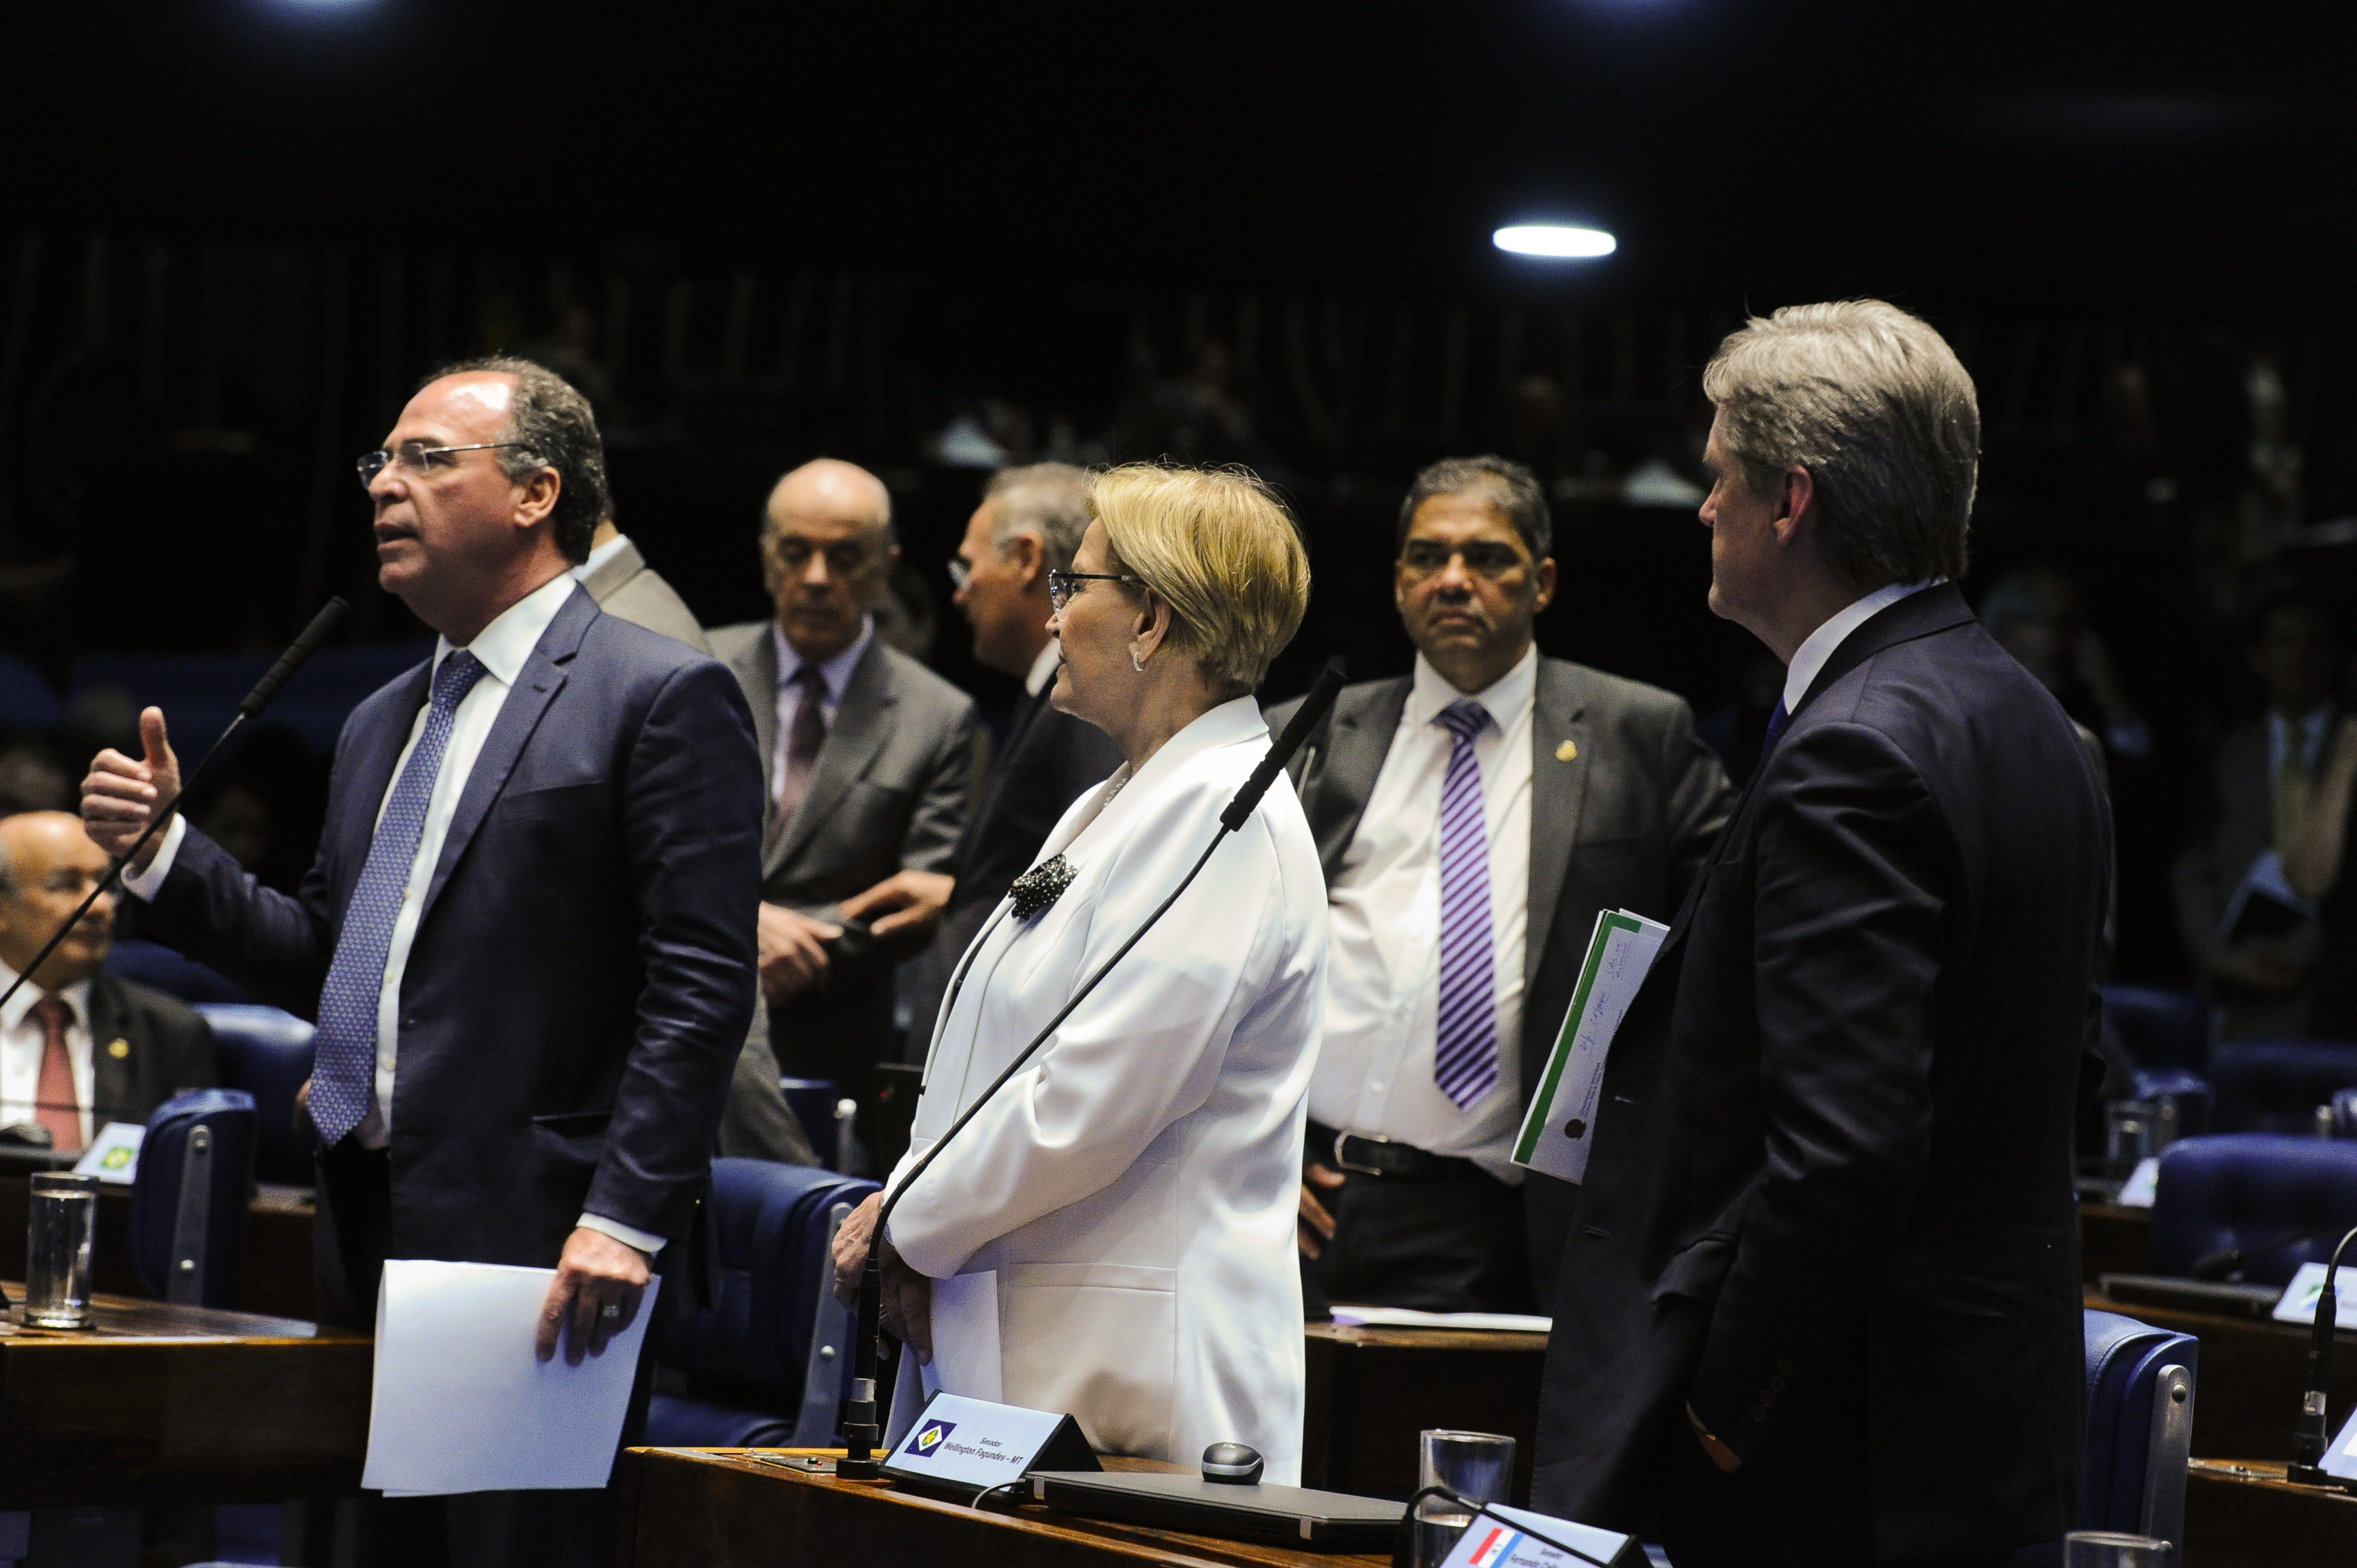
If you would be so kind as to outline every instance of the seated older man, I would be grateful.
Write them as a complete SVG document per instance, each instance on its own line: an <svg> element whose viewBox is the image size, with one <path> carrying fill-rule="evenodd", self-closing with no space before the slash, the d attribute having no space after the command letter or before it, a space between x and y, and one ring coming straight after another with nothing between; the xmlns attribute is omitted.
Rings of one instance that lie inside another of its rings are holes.
<svg viewBox="0 0 2357 1568"><path fill-rule="evenodd" d="M52 1148L80 1150L107 1121L144 1122L156 1107L182 1089L213 1086L219 1081L211 1034L204 1019L174 997L110 974L102 967L112 945L116 897L103 894L0 1012L0 1124L45 1129ZM108 858L73 814L44 810L0 818L0 992L13 984L107 870Z"/></svg>

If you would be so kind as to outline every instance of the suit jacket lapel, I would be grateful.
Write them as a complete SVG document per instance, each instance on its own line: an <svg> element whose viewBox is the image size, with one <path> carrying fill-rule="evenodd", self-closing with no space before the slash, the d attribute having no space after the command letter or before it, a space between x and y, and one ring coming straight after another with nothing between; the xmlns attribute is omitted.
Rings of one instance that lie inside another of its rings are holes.
<svg viewBox="0 0 2357 1568"><path fill-rule="evenodd" d="M968 873L985 822L990 819L1009 780L1017 775L1017 762L1028 740L1037 731L1049 707L1052 682L1035 695L1029 695L1017 706L1008 728L1003 749L991 767L979 802L961 837L955 865L957 875L962 877Z"/></svg>
<svg viewBox="0 0 2357 1568"><path fill-rule="evenodd" d="M565 667L575 657L589 625L601 613L587 592L569 595L517 677L467 779L418 917L421 928L546 711L566 682Z"/></svg>
<svg viewBox="0 0 2357 1568"><path fill-rule="evenodd" d="M117 979L103 969L91 978L89 1026L92 1047L92 1136L109 1120L129 1120L137 1102L133 1078L134 1059L129 1054L118 1057L109 1049L115 1041L127 1038L127 1006Z"/></svg>
<svg viewBox="0 0 2357 1568"><path fill-rule="evenodd" d="M1401 678L1343 693L1327 728L1323 757L1318 759L1314 792L1307 804L1309 822L1329 884L1334 882L1383 767L1413 687L1413 678Z"/></svg>
<svg viewBox="0 0 2357 1568"><path fill-rule="evenodd" d="M1534 983L1544 955L1574 848L1593 755L1591 737L1579 722L1584 706L1573 669L1556 660L1542 658L1537 666L1533 719L1530 859L1525 947L1525 993ZM1567 742L1574 750L1568 760L1560 754Z"/></svg>
<svg viewBox="0 0 2357 1568"><path fill-rule="evenodd" d="M420 711L430 694L431 659L412 671L390 706L389 722L373 725L355 737L354 752L349 760L351 782L344 798L344 817L328 827L339 840L330 906L339 919L349 903L370 852L378 815L393 781L394 771Z"/></svg>
<svg viewBox="0 0 2357 1568"><path fill-rule="evenodd" d="M749 656L754 676L752 689L763 695L752 703L757 742L760 754L765 801L774 801L776 789L777 693L780 676L775 633L767 626L755 639Z"/></svg>
<svg viewBox="0 0 2357 1568"><path fill-rule="evenodd" d="M775 874L824 822L855 781L863 776L891 728L891 712L898 699L881 639L873 639L856 667L819 754L807 793L785 832L778 836L762 869L765 878Z"/></svg>

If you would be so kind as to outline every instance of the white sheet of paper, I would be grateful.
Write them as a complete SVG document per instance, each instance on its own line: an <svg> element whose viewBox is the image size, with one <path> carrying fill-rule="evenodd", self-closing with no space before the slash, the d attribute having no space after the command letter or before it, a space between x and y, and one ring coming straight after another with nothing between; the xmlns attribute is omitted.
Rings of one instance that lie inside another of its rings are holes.
<svg viewBox="0 0 2357 1568"><path fill-rule="evenodd" d="M931 1323L934 1343L933 1359L920 1365L913 1350L904 1345L883 1434L886 1451L897 1449L930 1398L944 1391L962 1397L998 1403L1002 1382L996 1271L987 1271L933 1281Z"/></svg>
<svg viewBox="0 0 2357 1568"><path fill-rule="evenodd" d="M2312 1261L2303 1264L2287 1286L2271 1316L2277 1321L2313 1326L2329 1265ZM2336 1283L2336 1326L2342 1329L2357 1328L2357 1279L2345 1265Z"/></svg>
<svg viewBox="0 0 2357 1568"><path fill-rule="evenodd" d="M1002 1368L996 1271L985 1271L934 1281L932 1290L933 1373L938 1387L955 1396L996 1403L1001 1402Z"/></svg>
<svg viewBox="0 0 2357 1568"><path fill-rule="evenodd" d="M1600 1087L1611 1040L1668 933L1669 927L1626 910L1600 911L1579 981L1555 1047L1515 1143L1513 1163L1574 1183L1582 1181L1593 1135Z"/></svg>
<svg viewBox="0 0 2357 1568"><path fill-rule="evenodd" d="M439 1495L494 1489L595 1488L608 1484L638 1362L662 1280L651 1280L632 1324L611 1340L604 1354L569 1367L562 1350L548 1363L536 1361L534 1345L540 1311L555 1273L552 1270L420 1260L388 1261L379 1302L370 1439L361 1486L396 1495Z"/></svg>
<svg viewBox="0 0 2357 1568"><path fill-rule="evenodd" d="M1477 1312L1433 1312L1378 1306L1336 1304L1330 1307L1334 1323L1348 1326L1394 1326L1520 1332L1544 1334L1551 1332L1551 1318L1543 1316Z"/></svg>
<svg viewBox="0 0 2357 1568"><path fill-rule="evenodd" d="M2140 1161L2121 1188L2115 1200L2117 1207L2151 1208L2156 1204L2158 1162L2158 1156L2148 1156Z"/></svg>
<svg viewBox="0 0 2357 1568"><path fill-rule="evenodd" d="M1615 1562L1629 1547L1628 1536L1500 1504L1491 1506L1494 1517L1479 1517L1454 1545L1441 1568L1582 1568L1577 1558L1521 1532L1533 1530L1600 1562Z"/></svg>

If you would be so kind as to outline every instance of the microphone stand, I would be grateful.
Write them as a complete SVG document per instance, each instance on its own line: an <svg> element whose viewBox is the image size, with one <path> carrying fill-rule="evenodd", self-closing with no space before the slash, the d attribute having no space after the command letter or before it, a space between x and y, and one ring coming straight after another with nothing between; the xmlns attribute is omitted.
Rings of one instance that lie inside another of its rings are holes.
<svg viewBox="0 0 2357 1568"><path fill-rule="evenodd" d="M2298 1484L2352 1491L2352 1485L2320 1468L2332 1435L2327 1424L2327 1387L2337 1327L2337 1272L2352 1241L2357 1241L2357 1228L2343 1235L2332 1255L2316 1306L2310 1348L2308 1381L2293 1438L2293 1456L2287 1472L2287 1480Z"/></svg>
<svg viewBox="0 0 2357 1568"><path fill-rule="evenodd" d="M2249 1261L2333 1232L2340 1229L2337 1225L2324 1225L2294 1234L2278 1237L2248 1248L2226 1248L2202 1255L2190 1265L2190 1273L2193 1279L2203 1281L2221 1281L2238 1271Z"/></svg>
<svg viewBox="0 0 2357 1568"><path fill-rule="evenodd" d="M153 809L147 826L127 848L113 857L100 881L0 997L1 1007L31 979L101 897L115 886L127 866L170 818L190 789L201 779L230 737L273 702L285 683L350 613L349 602L339 596L331 598L242 701L238 712L184 779L182 789Z"/></svg>
<svg viewBox="0 0 2357 1568"><path fill-rule="evenodd" d="M879 1479L883 1460L873 1453L881 1437L876 1402L882 1296L882 1245L888 1222L899 1201L953 1139L1029 1061L1067 1018L1184 894L1228 835L1242 829L1277 775L1330 707L1344 681L1339 659L1329 662L1289 724L1222 813L1220 829L1179 884L1125 941L1076 991L1025 1047L924 1154L879 1208L861 1276L856 1330L853 1391L843 1427L848 1452L837 1464L837 1475L847 1479Z"/></svg>

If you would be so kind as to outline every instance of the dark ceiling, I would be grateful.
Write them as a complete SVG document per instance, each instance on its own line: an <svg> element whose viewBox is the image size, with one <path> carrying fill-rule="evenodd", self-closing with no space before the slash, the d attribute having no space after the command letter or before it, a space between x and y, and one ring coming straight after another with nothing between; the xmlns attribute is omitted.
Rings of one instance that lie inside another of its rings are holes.
<svg viewBox="0 0 2357 1568"><path fill-rule="evenodd" d="M1381 289L1510 286L1755 306L1869 292L1934 308L2085 308L2237 318L2335 310L2357 234L2347 34L2241 5L2180 22L2126 5L1843 5L1778 0L1577 0L1340 5L602 5L488 0L93 0L14 20L0 74L15 220L200 235L273 235L495 250L616 247L1094 279L1265 279ZM1499 221L1553 213L1590 217L1621 236L1617 257L1569 272L1507 261L1486 243Z"/></svg>

